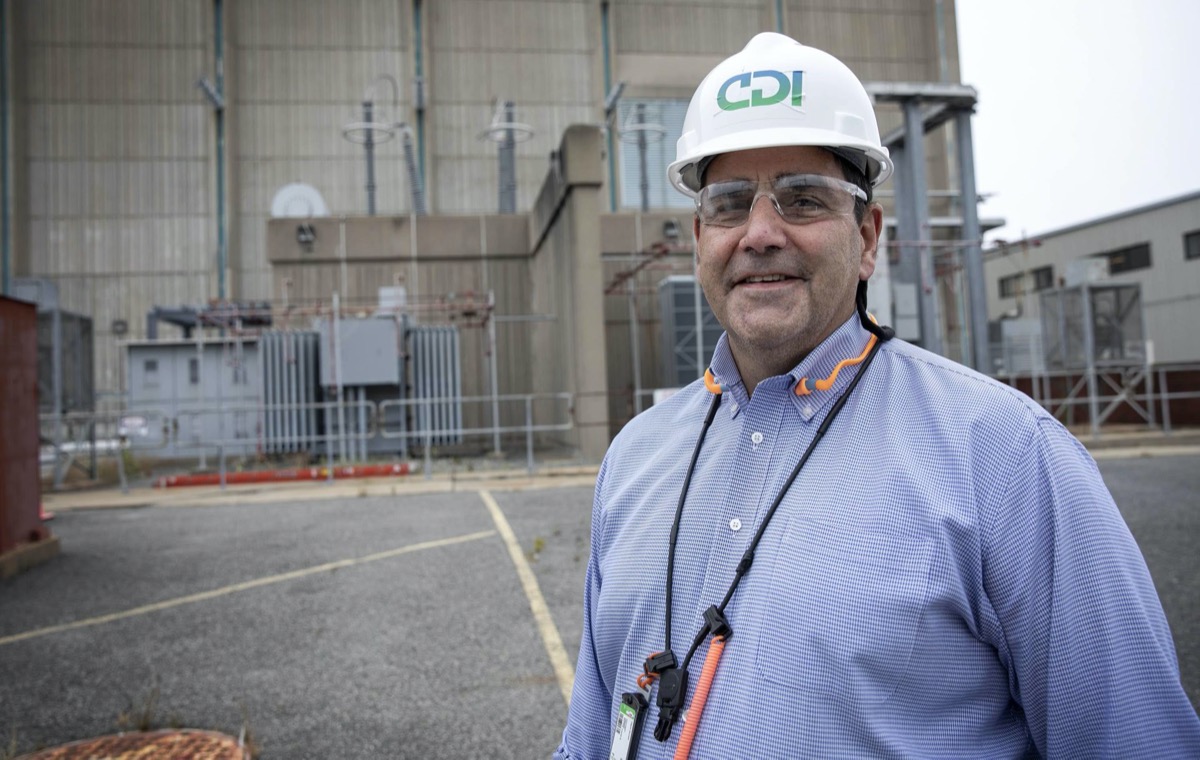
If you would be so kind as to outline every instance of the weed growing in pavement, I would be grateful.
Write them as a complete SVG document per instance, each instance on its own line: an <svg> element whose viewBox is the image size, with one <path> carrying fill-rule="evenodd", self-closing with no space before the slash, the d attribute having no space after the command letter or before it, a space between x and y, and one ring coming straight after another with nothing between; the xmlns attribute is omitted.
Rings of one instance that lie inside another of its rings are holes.
<svg viewBox="0 0 1200 760"><path fill-rule="evenodd" d="M242 726L238 739L239 745L243 747L251 760L256 760L260 757L261 750L257 743L250 726L248 717L248 713L243 703L239 702L239 706L241 710L243 719Z"/></svg>
<svg viewBox="0 0 1200 760"><path fill-rule="evenodd" d="M121 731L137 731L146 732L155 727L155 716L160 695L160 690L156 682L144 697L137 700L127 697L128 707L117 715L117 728Z"/></svg>
<svg viewBox="0 0 1200 760"><path fill-rule="evenodd" d="M544 549L546 545L545 539L540 536L536 536L533 541L532 547L525 555L528 561L537 561L539 555Z"/></svg>
<svg viewBox="0 0 1200 760"><path fill-rule="evenodd" d="M13 760L17 755L18 746L17 739L17 730L15 724L11 728L9 740L6 746L0 747L0 760Z"/></svg>

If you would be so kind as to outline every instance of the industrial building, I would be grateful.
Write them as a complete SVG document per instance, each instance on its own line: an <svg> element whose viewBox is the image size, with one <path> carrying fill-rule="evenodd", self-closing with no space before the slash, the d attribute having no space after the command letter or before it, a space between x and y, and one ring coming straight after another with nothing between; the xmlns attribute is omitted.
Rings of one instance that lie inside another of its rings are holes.
<svg viewBox="0 0 1200 760"><path fill-rule="evenodd" d="M966 302L963 266L934 292L932 250L949 250L968 268L987 220L977 219L969 130L975 91L959 82L954 2L950 0L863 0L850 6L782 0L318 0L40 1L0 2L3 157L4 291L19 279L54 283L62 309L92 320L95 393L123 411L133 407L145 361L168 362L209 390L233 387L229 345L266 357L261 333L311 333L322 322L375 319L402 290L405 327L456 328L461 430L477 431L485 446L499 447L500 432L537 426L593 460L628 417L648 405L654 388L676 385L712 348L712 326L694 286L691 311L666 314L691 273L691 209L664 179L689 99L702 75L759 31L780 31L841 57L875 96L885 142L898 162L897 177L881 189L892 244L872 286L872 308L906 337L970 363L980 351L954 296ZM147 314L215 304L251 318L245 304L263 304L262 325L199 326L200 342L167 328L148 344ZM397 378L395 402L414 403L413 363ZM250 384L259 407L281 404L275 388ZM340 376L311 402L347 397ZM364 391L376 432L383 397ZM231 382L201 382L214 360ZM249 436L264 438L269 412L260 410ZM396 362L410 350L399 337Z"/></svg>
<svg viewBox="0 0 1200 760"><path fill-rule="evenodd" d="M1144 317L1144 338L1151 345L1145 358L1149 363L1200 364L1200 337L1192 326L1200 301L1200 192L1194 192L1067 227L996 245L985 251L989 320L1001 325L1008 323L1041 324L1042 316L1040 305L1042 292L1083 283L1139 286Z"/></svg>

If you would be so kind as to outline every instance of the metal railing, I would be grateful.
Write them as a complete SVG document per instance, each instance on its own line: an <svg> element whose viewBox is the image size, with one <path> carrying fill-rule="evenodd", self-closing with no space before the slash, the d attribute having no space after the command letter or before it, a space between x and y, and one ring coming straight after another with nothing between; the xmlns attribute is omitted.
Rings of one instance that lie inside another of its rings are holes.
<svg viewBox="0 0 1200 760"><path fill-rule="evenodd" d="M489 438L494 455L503 456L506 438L523 437L526 468L529 473L536 471L536 436L575 430L575 395L566 392L464 397L434 397L377 401L354 399L269 404L244 400L196 405L174 410L136 408L41 416L44 462L55 464L55 488L61 488L72 458L82 455L116 455L122 488L127 489L123 451L176 458L179 453L197 457L199 468L207 469L209 455L216 455L220 482L224 487L229 456L273 454L306 453L325 456L331 478L335 462L363 461L373 454L407 455L412 448L422 448L426 478L432 477L434 450L450 439ZM320 421L310 429L265 434L264 417L278 413L315 414ZM480 405L479 419L491 419L490 424L468 426L461 416L437 418L436 411L448 403ZM501 424L505 418L524 420L516 424Z"/></svg>
<svg viewBox="0 0 1200 760"><path fill-rule="evenodd" d="M1100 428L1118 409L1125 407L1131 410L1152 429L1161 429L1164 434L1172 434L1170 403L1176 401L1200 398L1200 390L1169 390L1168 374L1182 372L1200 372L1200 364L1151 365L1098 366L1090 370L1085 368L997 374L996 379L1016 388L1022 380L1028 381L1033 399L1054 416L1067 424L1073 423L1075 408L1083 406L1088 409L1088 421L1093 437L1100 436ZM1066 395L1056 396L1053 389L1056 382L1067 387Z"/></svg>

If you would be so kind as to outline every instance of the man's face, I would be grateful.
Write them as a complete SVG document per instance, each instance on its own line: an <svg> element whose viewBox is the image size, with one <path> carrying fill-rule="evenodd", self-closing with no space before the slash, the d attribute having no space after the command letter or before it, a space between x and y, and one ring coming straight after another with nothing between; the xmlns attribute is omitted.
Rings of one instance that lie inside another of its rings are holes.
<svg viewBox="0 0 1200 760"><path fill-rule="evenodd" d="M745 374L747 361L772 370L772 375L787 371L852 315L857 284L873 272L882 213L878 206L870 206L861 225L849 214L796 225L783 220L768 197L759 197L745 223L735 227L706 226L696 217L694 230L697 243L697 275L711 307L728 334L733 355ZM837 159L827 151L811 147L784 147L747 150L718 156L710 165L705 176L705 185L731 180L770 181L786 174L820 174L841 180L845 178Z"/></svg>

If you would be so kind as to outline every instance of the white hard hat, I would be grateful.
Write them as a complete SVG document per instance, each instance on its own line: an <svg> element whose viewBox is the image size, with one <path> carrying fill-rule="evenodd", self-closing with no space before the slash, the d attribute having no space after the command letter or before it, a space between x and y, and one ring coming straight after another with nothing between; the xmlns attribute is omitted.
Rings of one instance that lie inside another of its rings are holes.
<svg viewBox="0 0 1200 760"><path fill-rule="evenodd" d="M677 147L677 158L668 168L668 179L679 191L694 198L699 191L705 160L727 152L756 148L786 146L814 146L827 148L846 159L863 159L864 172L873 187L890 177L894 166L882 144L871 100L858 78L840 60L825 52L801 44L785 35L767 32L754 36L743 50L722 62L705 77L691 100Z"/></svg>

